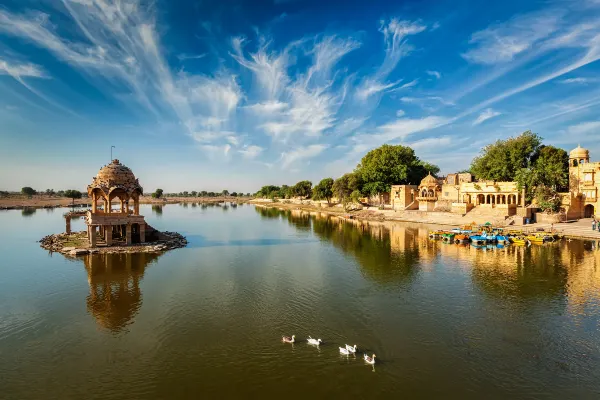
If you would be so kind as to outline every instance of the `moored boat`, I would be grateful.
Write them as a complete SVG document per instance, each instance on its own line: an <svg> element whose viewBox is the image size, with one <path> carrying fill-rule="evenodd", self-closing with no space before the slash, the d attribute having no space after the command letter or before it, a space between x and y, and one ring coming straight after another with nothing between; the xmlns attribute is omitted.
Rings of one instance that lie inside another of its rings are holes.
<svg viewBox="0 0 600 400"><path fill-rule="evenodd" d="M453 242L455 235L453 232L446 232L441 235L444 242L451 243Z"/></svg>

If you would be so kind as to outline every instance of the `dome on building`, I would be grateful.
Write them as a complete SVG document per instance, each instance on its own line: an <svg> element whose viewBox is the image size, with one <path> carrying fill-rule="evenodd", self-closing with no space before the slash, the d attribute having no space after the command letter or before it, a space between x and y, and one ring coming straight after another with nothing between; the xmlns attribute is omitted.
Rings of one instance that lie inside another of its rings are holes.
<svg viewBox="0 0 600 400"><path fill-rule="evenodd" d="M439 185L438 180L429 173L430 174L421 180L420 186L424 186Z"/></svg>
<svg viewBox="0 0 600 400"><path fill-rule="evenodd" d="M589 150L585 149L578 145L578 147L574 149L569 153L569 157L573 159L588 159L589 157Z"/></svg>
<svg viewBox="0 0 600 400"><path fill-rule="evenodd" d="M96 177L93 178L93 182L88 187L88 195L95 189L100 189L106 195L116 189L121 189L129 195L131 195L136 192L139 194L143 194L143 189L139 183L138 180L130 169L119 162L119 160L115 159L109 164L101 168Z"/></svg>

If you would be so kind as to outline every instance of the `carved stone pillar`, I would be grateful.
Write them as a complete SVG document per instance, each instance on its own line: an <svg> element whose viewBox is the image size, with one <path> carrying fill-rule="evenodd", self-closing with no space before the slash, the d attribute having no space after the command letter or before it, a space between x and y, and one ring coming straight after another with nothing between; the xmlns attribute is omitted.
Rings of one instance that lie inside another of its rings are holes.
<svg viewBox="0 0 600 400"><path fill-rule="evenodd" d="M90 234L90 244L92 248L95 248L97 245L97 240L96 227L94 224L93 226L89 226Z"/></svg>
<svg viewBox="0 0 600 400"><path fill-rule="evenodd" d="M131 224L127 224L126 227L126 243L127 245L131 245L132 243L131 233L132 229Z"/></svg>
<svg viewBox="0 0 600 400"><path fill-rule="evenodd" d="M143 243L145 242L145 223L143 223L139 225L139 232L140 242Z"/></svg>
<svg viewBox="0 0 600 400"><path fill-rule="evenodd" d="M107 246L111 246L112 244L112 226L107 226L103 229L105 229L105 241Z"/></svg>
<svg viewBox="0 0 600 400"><path fill-rule="evenodd" d="M71 219L68 215L66 218L65 216L66 228L66 232L67 234L71 234Z"/></svg>

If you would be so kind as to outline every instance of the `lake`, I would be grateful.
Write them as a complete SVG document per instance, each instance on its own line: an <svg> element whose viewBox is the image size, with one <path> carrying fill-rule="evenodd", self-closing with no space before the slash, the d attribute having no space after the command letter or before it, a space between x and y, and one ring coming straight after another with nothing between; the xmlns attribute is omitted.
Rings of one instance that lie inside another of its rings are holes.
<svg viewBox="0 0 600 400"><path fill-rule="evenodd" d="M73 399L258 398L399 398L597 398L600 391L600 246L597 242L573 240L539 246L478 249L428 240L426 225L363 223L296 211L282 211L251 206L177 204L162 207L142 206L140 211L154 228L179 232L189 239L189 247L161 254L102 255L68 258L42 250L36 242L45 235L64 231L63 210L0 211L0 397L4 399ZM338 346L358 344L357 357L339 355ZM378 362L373 368L362 360L363 351L376 354ZM296 334L297 344L282 344L281 336ZM318 348L304 342L309 335L324 341ZM83 220L73 221L73 230L84 230Z"/></svg>

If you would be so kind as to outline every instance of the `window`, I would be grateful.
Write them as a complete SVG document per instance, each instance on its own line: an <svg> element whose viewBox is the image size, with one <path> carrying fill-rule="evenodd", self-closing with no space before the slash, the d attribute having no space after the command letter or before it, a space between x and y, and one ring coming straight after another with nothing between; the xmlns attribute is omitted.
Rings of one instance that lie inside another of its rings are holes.
<svg viewBox="0 0 600 400"><path fill-rule="evenodd" d="M449 192L444 192L444 197L449 197Z"/></svg>
<svg viewBox="0 0 600 400"><path fill-rule="evenodd" d="M584 182L593 182L593 174L591 173L585 173L584 176Z"/></svg>

